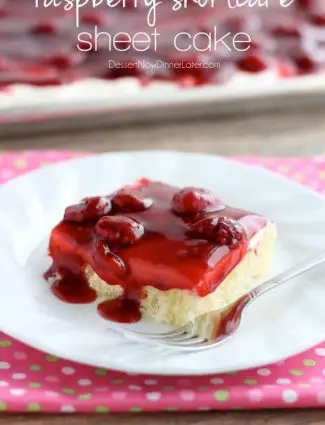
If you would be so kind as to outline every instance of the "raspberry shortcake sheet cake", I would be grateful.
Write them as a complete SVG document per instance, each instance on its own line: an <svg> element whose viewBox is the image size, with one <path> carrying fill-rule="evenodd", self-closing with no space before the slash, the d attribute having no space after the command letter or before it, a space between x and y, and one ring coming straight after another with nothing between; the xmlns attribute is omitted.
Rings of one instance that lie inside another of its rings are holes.
<svg viewBox="0 0 325 425"><path fill-rule="evenodd" d="M52 230L49 243L49 253L53 264L45 274L53 293L63 301L73 303L86 303L97 302L99 314L106 319L122 323L135 323L144 316L159 322L180 326L192 320L199 315L227 306L256 286L270 264L276 238L275 223L263 216L225 205L218 197L208 190L190 187L180 188L144 178L109 195L85 198L78 204L67 207L62 221Z"/></svg>

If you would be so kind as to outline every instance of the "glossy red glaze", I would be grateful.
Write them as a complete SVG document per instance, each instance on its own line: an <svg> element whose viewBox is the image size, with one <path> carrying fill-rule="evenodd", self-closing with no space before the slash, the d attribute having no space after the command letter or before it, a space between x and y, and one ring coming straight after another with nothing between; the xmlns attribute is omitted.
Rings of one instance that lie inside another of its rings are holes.
<svg viewBox="0 0 325 425"><path fill-rule="evenodd" d="M99 314L105 319L120 323L133 323L138 322L141 318L140 304L138 300L135 300L122 296L113 300L105 301L99 304L98 309Z"/></svg>
<svg viewBox="0 0 325 425"><path fill-rule="evenodd" d="M247 304L246 297L242 297L230 305L223 311L217 319L215 325L213 335L211 335L212 339L217 340L221 340L227 336L235 331L238 327L240 323L243 310Z"/></svg>
<svg viewBox="0 0 325 425"><path fill-rule="evenodd" d="M215 8L200 8L193 3L188 9L172 12L170 2L166 0L159 5L157 16L157 30L159 34L158 49L154 49L152 44L148 50L142 52L133 49L123 31L132 34L143 31L148 32L146 21L147 8L134 9L132 0L127 7L107 8L105 4L95 9L88 6L81 9L80 26L76 28L74 11L65 12L62 7L34 8L32 0L11 0L0 3L0 58L10 63L10 69L0 68L0 86L21 83L43 86L67 83L78 79L93 78L113 79L129 76L137 77L144 85L153 80L173 80L184 86L189 86L213 83L222 83L232 76L232 72L224 71L232 69L231 64L247 72L258 72L273 66L277 70L283 62L290 62L296 49L302 46L309 46L317 57L324 58L324 54L318 54L317 49L324 50L324 41L325 13L323 0L297 0L290 8L270 7L266 11L262 8L229 10L225 1L216 2ZM180 40L180 44L185 46L184 52L177 51L173 45L174 34L184 31L193 37L198 32L212 33L217 26L217 38L231 32L232 36L238 31L250 33L253 46L259 45L260 55L254 59L248 57L249 52L229 51L221 45L216 49L206 49L207 38L204 34L196 37L196 43L201 51L195 50L186 37ZM99 40L98 52L83 39L81 48L88 51L77 51L77 34L87 31L94 35L94 26L98 27L98 32L107 32L113 36L118 33L117 39L126 41L124 51L109 50L106 39ZM109 68L108 61L135 63L139 60L150 62L180 62L181 66L154 67L149 69L144 67L121 67ZM324 68L325 60L322 60L321 67L304 66L304 72L312 73ZM214 67L190 66L191 62L198 64L210 62L221 64L220 68ZM297 67L296 75L302 71ZM280 73L280 77L288 74ZM267 61L260 59L266 57Z"/></svg>
<svg viewBox="0 0 325 425"><path fill-rule="evenodd" d="M63 269L57 268L54 264L44 276L51 282L51 289L54 295L58 297L62 301L75 304L85 304L90 303L96 300L97 296L95 291L89 287L89 285L82 271L80 269L80 273L72 273L67 269Z"/></svg>
<svg viewBox="0 0 325 425"><path fill-rule="evenodd" d="M48 277L53 269L61 271L67 276L72 276L71 282L73 295L72 302L76 302L75 290L78 286L78 280L87 266L91 267L100 278L112 285L122 285L125 294L119 301L107 302L99 308L101 314L113 320L128 322L141 315L135 313L136 305L140 305L144 286L152 286L163 291L174 289L186 290L203 297L212 292L241 260L247 252L249 239L266 224L266 218L230 207L214 210L202 211L195 214L176 214L172 208L172 200L180 189L157 182L150 182L143 179L128 189L138 200L151 199L151 206L143 211L131 211L123 212L112 209L107 216L99 220L63 221L52 230L49 247L49 253L53 260L53 265ZM210 238L203 234L191 234L194 223L218 217L227 217L232 220L219 219L223 225L216 230L221 232L217 238ZM53 292L65 301L69 301L69 285L65 279L63 284L54 284ZM133 229L133 220L140 224L141 232L129 245L125 243L124 236L129 241L129 235L122 233ZM114 222L114 232L120 230L122 234L113 241L106 234L109 222ZM79 285L84 289L84 278ZM231 225L227 235L227 223ZM123 307L132 305L129 310Z"/></svg>

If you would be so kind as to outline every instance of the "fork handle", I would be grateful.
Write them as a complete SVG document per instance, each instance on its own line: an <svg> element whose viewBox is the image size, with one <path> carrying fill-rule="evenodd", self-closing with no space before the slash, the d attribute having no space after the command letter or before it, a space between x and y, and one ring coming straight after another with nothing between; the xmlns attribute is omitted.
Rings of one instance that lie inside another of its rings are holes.
<svg viewBox="0 0 325 425"><path fill-rule="evenodd" d="M272 278L259 286L250 292L250 298L252 299L256 298L272 289L281 285L286 282L315 268L325 263L325 250L319 253L309 257L290 268Z"/></svg>

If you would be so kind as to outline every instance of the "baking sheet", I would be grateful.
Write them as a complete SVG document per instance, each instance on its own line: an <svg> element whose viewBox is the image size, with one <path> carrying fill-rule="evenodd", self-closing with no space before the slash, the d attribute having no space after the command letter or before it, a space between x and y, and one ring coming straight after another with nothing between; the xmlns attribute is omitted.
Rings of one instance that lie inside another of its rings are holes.
<svg viewBox="0 0 325 425"><path fill-rule="evenodd" d="M0 137L10 134L23 131L42 131L60 128L62 130L75 126L81 128L100 125L124 125L136 122L146 122L170 119L181 119L204 116L216 116L258 111L272 109L279 107L306 107L317 104L325 105L325 74L283 79L276 82L264 82L252 81L248 84L214 85L192 88L184 88L170 87L169 91L166 85L158 86L153 90L149 86L133 93L124 83L124 92L115 89L113 93L97 90L90 96L86 91L73 100L69 93L74 87L67 87L66 96L43 96L43 99L28 97L19 105L9 106L0 105ZM123 78L117 84L123 84Z"/></svg>

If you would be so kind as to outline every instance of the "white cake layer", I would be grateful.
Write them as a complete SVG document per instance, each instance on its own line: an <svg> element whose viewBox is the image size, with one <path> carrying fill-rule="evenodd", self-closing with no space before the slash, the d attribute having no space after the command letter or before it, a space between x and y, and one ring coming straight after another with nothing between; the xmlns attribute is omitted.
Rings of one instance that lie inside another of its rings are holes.
<svg viewBox="0 0 325 425"><path fill-rule="evenodd" d="M180 326L185 324L202 314L225 307L258 285L260 279L266 272L270 263L272 256L276 239L276 229L274 224L270 222L252 238L250 242L248 252L242 260L213 292L204 297L200 297L191 292L177 289L162 291L149 286L145 287L146 296L141 300L141 307L143 315L159 322L172 324L176 326ZM98 275L90 268L87 269L87 275L90 286L95 289L98 295L101 300L115 298L123 293L123 289L119 286L109 285L98 277Z"/></svg>
<svg viewBox="0 0 325 425"><path fill-rule="evenodd" d="M69 84L58 86L39 87L35 86L18 84L10 86L8 90L0 91L0 110L4 109L34 105L47 105L52 108L55 104L69 104L75 102L84 102L86 107L91 100L107 101L107 105L111 105L118 101L142 94L147 96L154 95L177 93L190 90L181 86L175 82L169 82L153 81L150 85L143 86L138 79L131 77L123 77L123 78L111 80L89 79L82 80ZM229 91L229 94L234 94L241 88L246 89L248 83L264 87L279 81L278 71L274 68L257 74L239 71L227 82L218 86L211 84L203 87L222 87Z"/></svg>

